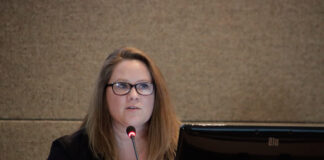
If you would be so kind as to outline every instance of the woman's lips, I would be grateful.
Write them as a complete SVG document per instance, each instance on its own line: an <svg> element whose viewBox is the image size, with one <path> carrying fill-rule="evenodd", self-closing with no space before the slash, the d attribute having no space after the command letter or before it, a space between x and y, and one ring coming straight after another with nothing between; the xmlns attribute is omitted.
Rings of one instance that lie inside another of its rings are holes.
<svg viewBox="0 0 324 160"><path fill-rule="evenodd" d="M130 110L141 109L139 107L135 106L129 106L125 109Z"/></svg>

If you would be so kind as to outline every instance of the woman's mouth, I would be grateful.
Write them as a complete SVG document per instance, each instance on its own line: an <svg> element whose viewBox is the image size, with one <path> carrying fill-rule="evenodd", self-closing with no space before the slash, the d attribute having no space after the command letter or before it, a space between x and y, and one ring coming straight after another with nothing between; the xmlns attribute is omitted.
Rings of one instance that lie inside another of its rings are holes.
<svg viewBox="0 0 324 160"><path fill-rule="evenodd" d="M139 107L133 106L129 106L125 109L130 110L141 109Z"/></svg>

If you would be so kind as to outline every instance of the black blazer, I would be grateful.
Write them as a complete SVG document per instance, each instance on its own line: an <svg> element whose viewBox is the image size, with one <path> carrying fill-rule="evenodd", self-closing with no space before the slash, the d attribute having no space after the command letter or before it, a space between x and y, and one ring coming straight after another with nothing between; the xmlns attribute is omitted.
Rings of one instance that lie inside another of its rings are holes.
<svg viewBox="0 0 324 160"><path fill-rule="evenodd" d="M103 158L95 158L89 146L88 137L86 133L85 129L80 129L80 130L76 132L71 135L64 136L57 139L53 142L51 148L48 160L100 160Z"/></svg>

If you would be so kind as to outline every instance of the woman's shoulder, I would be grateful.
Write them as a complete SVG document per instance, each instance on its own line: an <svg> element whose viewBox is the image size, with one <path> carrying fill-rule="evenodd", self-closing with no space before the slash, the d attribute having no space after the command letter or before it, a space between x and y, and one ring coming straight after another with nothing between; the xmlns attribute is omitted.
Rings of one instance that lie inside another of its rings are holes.
<svg viewBox="0 0 324 160"><path fill-rule="evenodd" d="M87 144L88 146L88 136L85 129L83 128L79 130L70 135L66 135L61 137L57 139L53 142L59 143L64 146L68 148L74 148L78 147L82 144Z"/></svg>
<svg viewBox="0 0 324 160"><path fill-rule="evenodd" d="M48 158L48 160L72 160L76 159L80 160L87 159L91 159L89 160L95 159L90 148L89 143L88 136L85 129L83 128L70 135L66 135L59 138L53 141L51 148L50 154Z"/></svg>

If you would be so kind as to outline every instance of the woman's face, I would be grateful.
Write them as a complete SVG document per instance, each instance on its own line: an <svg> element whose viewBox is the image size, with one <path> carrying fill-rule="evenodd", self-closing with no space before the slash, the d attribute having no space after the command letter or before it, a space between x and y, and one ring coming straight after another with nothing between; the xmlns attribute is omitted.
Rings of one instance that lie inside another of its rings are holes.
<svg viewBox="0 0 324 160"><path fill-rule="evenodd" d="M150 118L152 114L154 103L154 90L152 94L144 96L137 93L135 86L131 88L130 92L128 94L120 96L121 95L116 95L113 91L112 86L106 88L106 96L108 104L108 108L113 120L114 125L125 127L132 125L135 127L143 127ZM144 63L138 60L124 60L117 64L114 69L112 75L108 83L125 82L129 83L133 85L144 82L152 82L152 78L148 69Z"/></svg>

